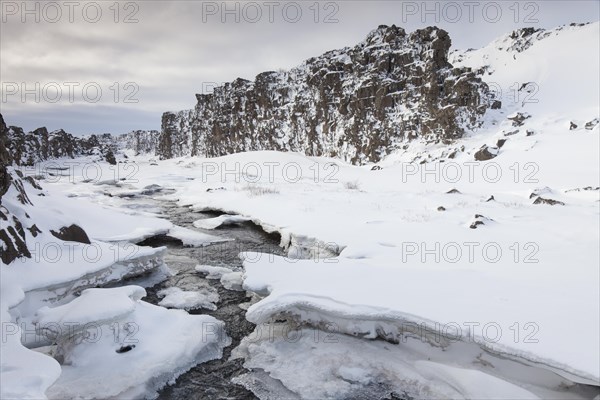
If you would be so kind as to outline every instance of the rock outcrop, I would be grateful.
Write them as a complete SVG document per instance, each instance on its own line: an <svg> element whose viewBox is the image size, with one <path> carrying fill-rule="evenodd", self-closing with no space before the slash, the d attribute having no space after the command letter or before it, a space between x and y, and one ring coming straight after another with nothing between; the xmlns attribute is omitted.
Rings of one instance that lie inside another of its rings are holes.
<svg viewBox="0 0 600 400"><path fill-rule="evenodd" d="M14 126L7 127L2 120L4 128L5 146L11 157L9 164L14 163L21 166L29 166L45 160L64 157L69 158L86 155L97 155L99 159L108 161L111 153L115 151L118 146L116 139L110 134L92 135L81 137L76 137L62 129L50 132L44 127L39 128L31 132L25 133L22 128Z"/></svg>
<svg viewBox="0 0 600 400"><path fill-rule="evenodd" d="M31 253L27 242L42 232L36 223L30 217L24 208L35 205L31 199L35 199L35 194L42 195L42 189L32 176L26 176L19 170L14 170L13 165L30 165L50 158L67 157L72 157L102 148L101 142L110 139L110 134L99 139L93 135L87 138L75 138L61 130L50 133L44 128L40 128L26 135L20 127L7 127L1 114L0 115L0 258L3 264L8 265L16 259L22 257L31 258ZM62 228L57 232L49 231L60 240L78 241L84 243L90 243L88 236L83 229L75 225ZM9 196L10 200L3 205L4 196ZM15 206L21 210L14 213Z"/></svg>
<svg viewBox="0 0 600 400"><path fill-rule="evenodd" d="M216 88L212 94L196 94L197 104L193 110L163 113L157 156L163 159L186 155L219 156L236 152L258 150L298 151L308 155L337 157L356 164L376 162L408 141L420 137L426 140L448 142L461 137L466 130L478 128L481 117L490 106L489 90L476 73L467 68L453 68L447 59L451 41L446 31L434 27L418 30L409 34L395 26L381 26L369 34L366 40L351 48L331 51L311 59L288 71L266 72L257 75L254 81L239 79Z"/></svg>
<svg viewBox="0 0 600 400"><path fill-rule="evenodd" d="M143 130L135 130L126 134L120 135L118 139L119 144L122 149L130 149L134 151L136 155L145 154L155 154L158 143L160 132L156 130L151 130L147 131Z"/></svg>

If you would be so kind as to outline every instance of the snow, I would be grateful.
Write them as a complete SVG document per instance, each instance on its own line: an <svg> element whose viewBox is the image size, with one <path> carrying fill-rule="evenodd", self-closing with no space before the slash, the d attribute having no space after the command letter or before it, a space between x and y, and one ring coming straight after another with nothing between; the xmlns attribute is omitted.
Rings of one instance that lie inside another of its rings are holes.
<svg viewBox="0 0 600 400"><path fill-rule="evenodd" d="M4 399L44 399L47 388L55 382L61 373L60 365L52 358L25 348L20 342L21 332L17 324L3 322L3 332L6 336L2 341L0 349L2 353L2 365L0 371L2 378L1 397Z"/></svg>
<svg viewBox="0 0 600 400"><path fill-rule="evenodd" d="M419 361L416 366L425 376L432 379L437 378L443 380L450 386L455 388L467 398L474 398L483 399L496 398L500 392L506 398L523 399L539 399L539 397L524 389L478 371L468 370L463 369L426 361Z"/></svg>
<svg viewBox="0 0 600 400"><path fill-rule="evenodd" d="M457 339L471 341L485 348L508 357L518 357L558 368L587 380L594 381L597 362L592 335L596 334L593 311L584 314L585 320L570 316L569 311L575 309L578 300L571 295L567 299L563 290L532 298L530 293L531 282L520 275L516 277L472 269L445 268L450 263L400 267L391 260L377 266L363 259L347 259L340 257L335 263L317 262L313 260L294 260L278 257L271 261L264 257L258 261L244 263L245 273L244 288L259 293L270 293L267 297L249 308L246 318L257 325L278 314L291 313L302 321L336 323L343 332L373 338L381 334L394 336L394 332L406 325L416 324L443 336L454 335L454 327L458 326ZM564 336L568 334L569 325L564 320L580 321L578 334L585 339L587 354L575 354L565 349ZM576 286L593 292L595 282L586 283L578 279ZM530 341L523 337L515 339L515 323L523 336L535 331ZM499 292L497 287L511 287L511 291ZM473 332L468 330L470 322L476 324ZM589 298L588 309L595 306Z"/></svg>
<svg viewBox="0 0 600 400"><path fill-rule="evenodd" d="M3 329L1 377L2 382L1 397L22 399L66 398L153 397L158 389L192 366L221 356L222 348L230 342L224 333L222 323L211 317L198 315L191 316L183 311L169 310L140 301L146 293L141 287L129 286L107 289L86 289L91 287L113 285L124 279L145 276L140 281L155 282L151 276L168 273L163 258L166 248L141 247L132 243L148 237L171 232L186 244L203 245L219 238L178 227L154 214L122 208L123 203L99 193L93 184L74 185L71 181L43 182L40 191L24 181L25 190L32 204L22 204L15 187L11 187L1 200L9 214L19 218L26 229L34 224L42 231L35 236L29 229L23 230L32 258L20 258L0 268L0 310ZM59 240L48 232L73 224L81 226L91 240L90 244ZM130 351L115 352L129 345L128 339L134 340ZM37 347L35 352L22 345Z"/></svg>
<svg viewBox="0 0 600 400"><path fill-rule="evenodd" d="M193 225L198 228L205 229L215 229L221 226L225 225L229 225L242 223L247 221L251 221L250 218L238 215L229 215L225 214L214 218L202 219L194 221Z"/></svg>
<svg viewBox="0 0 600 400"><path fill-rule="evenodd" d="M198 272L207 274L206 277L208 279L221 279L225 275L233 272L230 268L220 267L205 265L199 265L194 268Z"/></svg>
<svg viewBox="0 0 600 400"><path fill-rule="evenodd" d="M503 103L514 108L520 108L534 115L541 113L556 117L567 117L577 121L587 122L598 116L598 98L600 94L600 80L598 73L600 62L598 55L599 22L595 22L582 26L566 26L553 29L543 33L544 38L538 39L535 33L531 47L520 53L507 50L507 46L511 41L509 37L496 40L486 47L465 53L457 52L454 57L461 55L464 59L460 62L450 61L455 66L467 66L475 69L488 65L492 73L483 75L484 81L495 84L491 87L501 88ZM515 101L515 82L518 86L532 82L535 86L530 96L519 91L519 101Z"/></svg>
<svg viewBox="0 0 600 400"><path fill-rule="evenodd" d="M146 292L143 288L136 286L125 286L112 289L87 289L83 291L81 295L72 301L64 305L55 308L43 307L38 310L34 322L43 327L47 326L64 325L64 323L75 322L79 325L85 326L87 324L93 322L101 324L108 323L115 320L125 318L135 311L137 301L146 296Z"/></svg>
<svg viewBox="0 0 600 400"><path fill-rule="evenodd" d="M167 233L168 236L181 240L184 246L197 247L205 246L214 243L221 242L229 240L227 239L221 238L178 226L172 226Z"/></svg>
<svg viewBox="0 0 600 400"><path fill-rule="evenodd" d="M281 244L291 253L287 260L268 255L247 254L244 273L245 287L268 296L251 308L247 318L254 319L260 310L267 316L288 310L297 312L299 303L310 306L311 316L338 321L345 312L361 329L365 319L391 318L395 321L441 324L458 323L466 337L465 323L478 322L478 344L492 351L552 369L575 381L598 382L599 333L598 274L598 190L573 191L578 188L597 187L600 174L597 164L599 143L597 131L572 132L546 115L533 115L520 130L533 126L543 127L543 133L528 137L523 133L510 136L494 160L474 163L472 156L484 143L494 143L511 124L503 122L459 141L455 147L466 146L453 160L422 165L407 164L418 153L438 157L446 148L414 145L405 152L378 164L384 169L372 172L369 167L355 167L336 160L304 156L296 153L258 152L242 153L213 159L187 158L159 161L160 168L150 167L147 158L135 158L140 165L137 186L143 187L156 182L175 191L163 197L196 210L220 210L229 214L247 216L267 231L281 234ZM274 163L275 169L262 168L260 184L277 192L252 195L243 179L222 173L250 163ZM565 206L532 205L531 192L544 187L551 188L542 195L565 202ZM485 342L481 328L487 323L499 323L503 334L497 343ZM234 271L204 265L198 269L216 280ZM502 257L494 263L482 249L489 244L501 247ZM462 177L454 182L444 172L452 162L461 169ZM501 180L493 181L482 172L489 166L501 169ZM477 214L494 221L476 229L468 228ZM443 256L441 249L456 250L456 243L462 254L457 262ZM302 172L299 181L284 174L284 167L291 164ZM207 176L204 164L217 167L217 173ZM575 325L578 340L565 341ZM343 182L357 182L359 190L346 188ZM105 196L92 199L99 202L116 201ZM85 182L70 189L85 192ZM523 342L529 334L539 343ZM367 338L377 332L372 323ZM516 322L520 339L514 343ZM445 194L454 187L461 193ZM440 251L427 255L438 244ZM534 168L524 166L528 162L535 163ZM485 202L493 194L496 201Z"/></svg>
<svg viewBox="0 0 600 400"><path fill-rule="evenodd" d="M19 324L12 322L10 316L5 308L13 299L25 296L22 292L18 294L17 286L2 279L2 306L0 310L2 329L2 339L0 345L1 362L0 371L2 383L0 387L0 398L5 399L45 399L45 390L57 380L61 372L61 368L57 361L52 358L28 349L21 344L22 333Z"/></svg>
<svg viewBox="0 0 600 400"><path fill-rule="evenodd" d="M75 326L74 333L58 337L57 355L64 359L61 376L47 391L49 399L80 398L146 398L156 396L156 391L196 364L221 357L223 348L231 342L224 332L222 323L210 316L192 315L180 310L170 310L150 304L137 299L146 292L141 288L128 286L114 289L87 289L81 297L68 304L43 311L41 321L61 326L66 321ZM114 307L114 312L101 304L108 299Z"/></svg>
<svg viewBox="0 0 600 400"><path fill-rule="evenodd" d="M202 308L215 311L217 308L215 304L219 301L218 293L205 290L201 291L185 291L176 287L169 287L158 292L159 297L164 297L158 304L164 307L189 310Z"/></svg>
<svg viewBox="0 0 600 400"><path fill-rule="evenodd" d="M243 280L243 272L238 271L236 272L232 272L224 274L220 277L220 282L226 289L231 290L242 290Z"/></svg>
<svg viewBox="0 0 600 400"><path fill-rule="evenodd" d="M438 351L427 343L411 338L405 338L398 345L380 341L368 341L341 334L332 326L324 326L322 330L302 327L292 323L271 323L259 325L232 353L232 357L245 359L244 366L251 371L233 380L267 399L285 398L294 399L336 398L388 398L391 392L407 398L450 399L575 399L593 397L594 390L568 391L568 382L551 372L531 367L480 351L477 347L462 343L445 351Z"/></svg>
<svg viewBox="0 0 600 400"><path fill-rule="evenodd" d="M194 222L194 228L205 229L251 220L270 233L278 233L289 257L243 253L243 272L215 266L199 266L195 269L229 288L248 290L262 297L248 309L246 318L260 326L280 317L313 329L332 323L338 343L315 343L312 338L245 341L238 351L253 372L235 379L257 391L256 382L305 397L347 397L360 389L370 394L376 384L438 398L468 397L545 398L578 397L573 381L600 386L600 270L599 181L600 127L583 128L599 114L598 22L581 27L565 27L535 41L522 53L506 50L511 40L504 38L482 49L464 53L458 65L490 68L484 79L503 88L503 108L487 112L483 127L450 145L425 143L417 140L378 163L382 170L349 165L339 160L268 151L243 153L209 159L189 157L152 162L148 156L131 156L138 167L135 180L121 184L123 193L141 193L149 184L171 189L160 196L192 211L219 210L229 215ZM222 334L222 325L212 318L153 306L140 300L142 292L139 288L88 289L162 267L163 248L153 249L132 245L154 235L168 234L189 246L201 246L224 239L175 225L127 198L106 195L102 186L86 180L80 166L73 170L74 180L43 181L44 196L31 189L33 207L18 205L12 188L1 201L14 216L28 214L45 231L34 239L26 230L28 243L44 248L57 242L60 256L19 260L1 268L2 322L26 321L36 313L41 323L93 322L102 333L96 343L71 341L63 334L56 351L72 364L62 363L62 374L53 358L23 348L17 331L2 343L2 395L30 398L110 397L141 397L154 395L157 389L194 364L219 357L227 339L201 341L206 328ZM215 303L208 292L171 288L164 292L163 306L187 308ZM78 222L89 234L92 245L58 242L47 231ZM536 82L538 103L514 102L509 89L515 83ZM117 354L130 333L122 326L137 323L136 348ZM473 154L484 145L498 148L495 159L475 163ZM563 202L565 206L535 205L531 194ZM506 118L519 112L532 115L520 127ZM261 165L260 174L251 178L241 173L246 165ZM411 346L367 339L403 340L408 336L419 339ZM90 263L85 252L99 248L99 257ZM111 325L116 323L120 337L116 343ZM110 173L109 165L99 164L103 175ZM470 230L474 221L486 224ZM498 139L508 139L503 146L496 146ZM570 131L571 120L579 127Z"/></svg>

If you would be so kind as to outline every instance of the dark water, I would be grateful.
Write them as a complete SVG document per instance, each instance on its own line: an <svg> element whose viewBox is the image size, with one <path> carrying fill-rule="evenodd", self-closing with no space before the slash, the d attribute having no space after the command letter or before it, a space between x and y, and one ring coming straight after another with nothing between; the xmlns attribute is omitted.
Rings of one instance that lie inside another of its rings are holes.
<svg viewBox="0 0 600 400"><path fill-rule="evenodd" d="M229 360L232 349L238 346L240 340L252 332L255 325L245 320L245 311L238 305L250 301L245 292L225 289L218 280L208 280L200 273L195 271L194 267L199 264L224 267L234 270L241 270L243 264L238 256L241 251L256 251L280 255L285 255L283 249L279 247L280 237L276 234L268 234L252 223L238 224L204 232L209 234L235 240L229 242L219 243L200 248L184 247L177 241L165 236L150 238L140 244L154 246L168 246L168 252L165 261L177 274L155 286L147 289L148 295L144 300L157 305L160 299L156 293L162 289L172 286L191 291L206 288L217 291L220 298L215 311L205 310L190 310L190 314L203 314L210 315L224 322L227 334L232 340L232 344L224 349L223 358L198 365L177 378L175 384L165 387L159 394L159 399L258 399L255 395L243 387L230 382L232 378L248 371L243 368L243 359ZM177 225L197 230L192 224L194 220L216 217L220 213L194 212L170 202L158 202L166 218Z"/></svg>

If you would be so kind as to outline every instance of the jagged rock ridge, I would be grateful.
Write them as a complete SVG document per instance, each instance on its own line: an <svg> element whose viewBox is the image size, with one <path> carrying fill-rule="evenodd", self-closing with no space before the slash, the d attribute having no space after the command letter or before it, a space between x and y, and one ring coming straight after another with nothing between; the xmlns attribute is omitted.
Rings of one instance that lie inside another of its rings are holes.
<svg viewBox="0 0 600 400"><path fill-rule="evenodd" d="M101 159L112 163L117 146L115 139L110 134L94 135L83 137L76 137L61 129L49 133L44 126L26 134L21 127L9 126L3 134L6 139L5 145L12 158L10 163L23 166L29 166L45 160L64 157L71 158L84 155L97 155Z"/></svg>
<svg viewBox="0 0 600 400"><path fill-rule="evenodd" d="M253 81L238 79L215 89L212 94L196 94L197 104L193 110L163 113L157 155L163 159L187 155L218 156L242 151L261 150L298 151L309 155L338 157L353 163L375 162L407 141L419 137L429 140L447 142L462 136L466 129L478 128L480 118L489 107L488 86L469 68L453 68L447 59L451 41L446 31L434 27L418 30L409 34L395 26L381 26L355 47L331 51L309 60L289 71L260 73Z"/></svg>

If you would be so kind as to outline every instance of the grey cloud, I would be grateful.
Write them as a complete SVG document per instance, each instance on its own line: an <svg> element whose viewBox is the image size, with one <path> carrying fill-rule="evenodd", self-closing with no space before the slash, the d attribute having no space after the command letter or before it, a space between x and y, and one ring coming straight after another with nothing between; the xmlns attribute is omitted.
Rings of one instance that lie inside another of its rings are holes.
<svg viewBox="0 0 600 400"><path fill-rule="evenodd" d="M422 8L423 2L369 1L320 2L319 23L314 23L313 2L300 2L304 16L296 23L287 23L280 13L275 13L275 23L269 23L266 15L256 23L243 22L235 23L230 15L227 23L221 23L219 15L210 15L203 22L202 9L209 3L197 1L138 1L137 24L114 23L108 7L114 2L100 2L104 12L102 21L93 24L78 18L74 24L62 20L57 23L22 23L15 17L7 17L9 21L0 24L1 82L97 82L105 89L113 83L135 82L139 87L138 104L114 103L106 94L98 104L23 104L15 96L0 106L9 124L20 124L29 130L41 125L65 128L76 134L110 131L117 133L136 128L159 129L162 111L192 108L195 102L194 94L215 83L230 81L238 77L250 79L262 71L293 67L306 59L332 49L354 45L380 24L395 24L409 31L431 25L437 25L449 31L455 48L477 48L516 28L530 25L548 28L572 22L594 21L598 19L599 7L597 1L561 1L521 2L518 21L510 8L513 2L500 2L503 14L498 22L489 23L476 11L474 23L468 22L466 14L458 22L436 21L432 15L418 13L407 15L406 10L411 4ZM325 9L328 3L337 4L336 23L322 23L323 18L334 6ZM535 4L537 23L525 22L525 16L534 9L524 9L527 3ZM456 1L465 13L464 1ZM429 9L435 7L435 2L428 2ZM480 2L480 9L490 2ZM440 8L449 2L438 2ZM120 19L127 14L121 9ZM264 9L265 2L256 1ZM233 7L235 2L229 1L228 7Z"/></svg>

